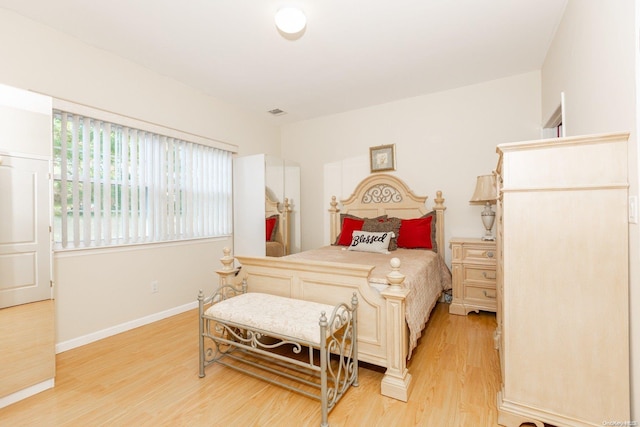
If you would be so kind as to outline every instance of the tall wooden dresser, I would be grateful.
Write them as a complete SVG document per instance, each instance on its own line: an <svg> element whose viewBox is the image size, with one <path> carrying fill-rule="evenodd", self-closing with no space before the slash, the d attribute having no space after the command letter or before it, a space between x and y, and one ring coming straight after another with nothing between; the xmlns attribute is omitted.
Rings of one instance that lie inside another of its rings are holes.
<svg viewBox="0 0 640 427"><path fill-rule="evenodd" d="M499 425L514 427L530 421L541 427L544 423L560 426L600 426L608 422L624 422L630 420L628 301L628 212L627 133L618 133L504 144L498 145L497 264L497 327L495 337L500 356L502 375L502 386L498 396Z"/></svg>

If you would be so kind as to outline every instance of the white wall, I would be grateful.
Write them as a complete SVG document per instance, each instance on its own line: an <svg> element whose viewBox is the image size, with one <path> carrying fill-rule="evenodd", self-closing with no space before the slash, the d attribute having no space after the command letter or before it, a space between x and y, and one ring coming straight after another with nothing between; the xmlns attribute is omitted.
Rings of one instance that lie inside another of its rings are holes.
<svg viewBox="0 0 640 427"><path fill-rule="evenodd" d="M244 111L221 102L191 88L67 36L8 11L0 9L0 59L0 83L49 95L237 145L241 155L265 152L280 155L280 129L271 123L265 113ZM223 247L232 245L231 239L224 238L177 245L143 246L121 251L88 251L59 254L54 257L54 269L57 322L57 342L68 348L71 343L81 343L83 337L99 337L105 330L142 319L151 319L158 314L195 302L199 288L210 287L218 280L215 272ZM159 280L159 293L150 294L151 280Z"/></svg>
<svg viewBox="0 0 640 427"><path fill-rule="evenodd" d="M543 121L547 120L558 106L561 92L565 93L566 136L617 131L631 131L629 142L629 179L631 195L638 195L639 184L638 171L637 107L636 90L638 48L636 44L639 35L636 20L637 0L570 0L549 51L542 70L542 91ZM632 419L638 420L640 415L640 228L636 225L630 225L630 287L632 398Z"/></svg>
<svg viewBox="0 0 640 427"><path fill-rule="evenodd" d="M284 156L300 163L302 178L302 248L307 249L326 244L324 233L324 213L329 207L329 200L323 197L324 165L345 159L367 175L369 147L385 144L396 144L397 173L417 195L429 195L428 206L433 202L436 190L442 190L447 208L445 227L446 239L456 236L481 236L484 230L480 218L481 208L468 203L475 187L476 176L489 173L495 168L497 160L495 148L498 143L540 138L540 75L538 71L456 89L287 125L282 128L282 148ZM350 194L335 194L341 199ZM448 247L446 257L450 258Z"/></svg>

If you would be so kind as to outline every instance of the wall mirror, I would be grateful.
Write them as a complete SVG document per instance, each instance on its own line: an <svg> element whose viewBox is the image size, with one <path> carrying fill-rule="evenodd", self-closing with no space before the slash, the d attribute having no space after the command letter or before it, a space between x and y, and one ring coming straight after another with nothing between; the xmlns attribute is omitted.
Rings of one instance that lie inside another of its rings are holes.
<svg viewBox="0 0 640 427"><path fill-rule="evenodd" d="M234 158L234 253L239 255L254 256L281 256L300 251L300 168L297 163L282 159L276 156L262 154L249 156Z"/></svg>

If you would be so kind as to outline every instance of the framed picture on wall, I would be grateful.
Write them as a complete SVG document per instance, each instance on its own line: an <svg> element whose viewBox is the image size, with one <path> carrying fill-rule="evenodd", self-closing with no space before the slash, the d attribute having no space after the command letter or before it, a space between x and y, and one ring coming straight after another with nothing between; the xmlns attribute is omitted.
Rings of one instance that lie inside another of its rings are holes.
<svg viewBox="0 0 640 427"><path fill-rule="evenodd" d="M386 171L392 171L396 169L395 162L395 144L390 144L388 145L382 145L374 147L370 147L370 167L371 173Z"/></svg>

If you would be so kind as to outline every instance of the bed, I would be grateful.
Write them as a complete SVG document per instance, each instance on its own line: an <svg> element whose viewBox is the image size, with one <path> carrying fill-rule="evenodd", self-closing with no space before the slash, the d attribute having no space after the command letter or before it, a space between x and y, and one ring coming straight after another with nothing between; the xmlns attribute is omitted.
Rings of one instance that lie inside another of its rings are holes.
<svg viewBox="0 0 640 427"><path fill-rule="evenodd" d="M443 259L444 243L444 200L441 192L437 191L432 210L426 207L427 197L416 196L403 181L395 176L386 174L373 174L361 181L350 197L338 203L334 196L330 204L330 242L339 242L347 230L342 228L353 218L366 218L382 222L394 217L403 224L431 217L430 238L433 248L411 249L399 248L388 253L366 253L334 245L278 258L234 256L242 267L233 279L237 284L245 278L249 286L249 292L260 292L329 304L334 304L348 299L355 290L360 302L358 309L359 326L358 333L359 360L386 368L381 387L381 394L404 401L408 400L412 376L407 368L407 362L416 346L431 311L444 291L451 288L451 274ZM402 282L400 286L388 286L392 279ZM397 245L403 232L396 233ZM405 232L405 237L413 235Z"/></svg>
<svg viewBox="0 0 640 427"><path fill-rule="evenodd" d="M291 210L288 199L284 198L284 202L281 207L280 204L270 193L268 189L265 192L265 225L266 233L265 238L266 244L265 252L267 257L280 257L289 254L290 250L289 217Z"/></svg>

